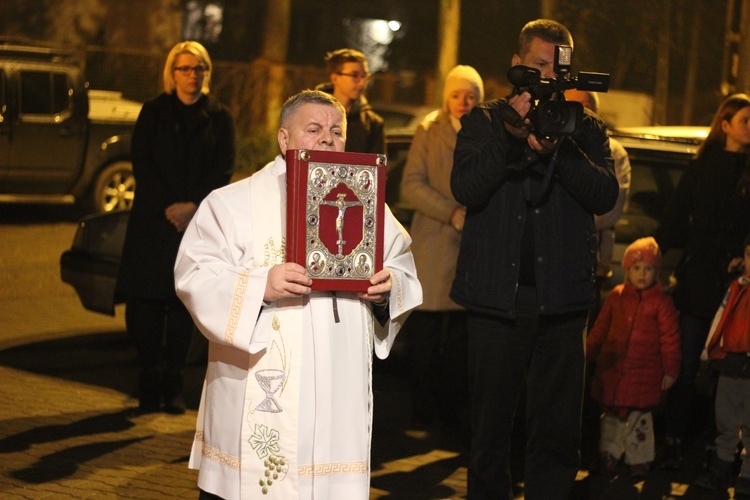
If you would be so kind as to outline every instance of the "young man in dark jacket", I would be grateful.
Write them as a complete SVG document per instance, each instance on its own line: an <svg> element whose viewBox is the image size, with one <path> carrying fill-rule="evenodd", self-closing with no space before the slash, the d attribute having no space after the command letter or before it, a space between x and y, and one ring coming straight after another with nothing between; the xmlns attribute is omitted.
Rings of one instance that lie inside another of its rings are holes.
<svg viewBox="0 0 750 500"><path fill-rule="evenodd" d="M385 154L386 150L385 145L384 122L381 116L374 112L364 95L370 77L368 61L362 52L352 49L345 48L330 52L326 56L327 72L330 78L330 84L319 85L318 89L333 95L343 104L347 114L347 133L346 152L353 152Z"/></svg>
<svg viewBox="0 0 750 500"><path fill-rule="evenodd" d="M532 107L532 95L522 91L505 99L481 104L463 118L455 150L451 186L455 199L468 208L451 298L469 310L469 368L472 436L468 479L469 498L512 499L508 459L514 413L526 383L526 418L525 499L565 499L572 487L579 464L581 406L584 382L584 339L588 309L594 305L596 295L594 279L597 258L594 214L603 214L613 208L619 192L604 122L585 111L580 129L571 136L543 138L530 131L530 119L515 127L502 120L501 107L508 106L524 118ZM519 50L511 63L539 69L543 78L556 78L553 65L555 45L574 45L567 27L551 20L535 20L524 27L519 38Z"/></svg>

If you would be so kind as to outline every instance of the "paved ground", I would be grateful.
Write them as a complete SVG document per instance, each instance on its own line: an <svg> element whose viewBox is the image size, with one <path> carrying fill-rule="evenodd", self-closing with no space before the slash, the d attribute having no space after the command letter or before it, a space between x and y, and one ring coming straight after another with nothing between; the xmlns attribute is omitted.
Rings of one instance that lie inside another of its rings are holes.
<svg viewBox="0 0 750 500"><path fill-rule="evenodd" d="M187 373L187 401L190 409L184 417L161 414L140 415L134 411L135 354L125 335L122 307L114 318L84 311L71 288L59 282L58 267L37 262L37 251L7 255L3 248L14 238L21 238L32 247L51 241L50 235L60 232L66 242L72 237L72 224L55 222L21 231L0 224L0 414L0 498L197 498L196 472L186 469L204 366L194 361ZM437 427L425 432L408 428L409 406L403 359L396 356L392 361L375 363L375 423L372 459L371 499L465 499L467 450L464 432L446 432ZM684 468L675 472L654 471L645 482L633 482L623 466L612 479L581 471L571 500L602 499L729 499L733 491L707 492L689 485L699 472L705 431L697 418ZM594 455L597 427L596 411L587 406L583 463L589 465ZM519 448L512 452L514 473L518 474L521 464ZM63 248L52 248L54 256Z"/></svg>
<svg viewBox="0 0 750 500"><path fill-rule="evenodd" d="M4 498L196 498L196 473L186 468L204 365L192 363L187 373L188 403L191 409L184 417L161 414L139 415L134 409L135 354L122 329L29 343L0 351L0 471L0 495ZM462 433L447 433L436 427L427 433L408 429L409 404L402 365L394 362L376 364L376 420L373 450L372 499L420 499L465 498L466 462L466 441ZM624 467L610 480L581 471L572 499L663 499L667 498L708 499L730 498L731 491L711 494L688 485L699 471L700 440L695 439L683 471L673 472L654 471L646 482L633 483ZM590 459L596 420L589 412L585 464Z"/></svg>
<svg viewBox="0 0 750 500"><path fill-rule="evenodd" d="M134 352L123 330L36 342L0 351L0 441L0 496L4 498L117 498L196 498L196 472L187 469L188 451L191 443L203 370L202 363L191 364L187 373L187 401L190 409L184 417L159 414L140 415L135 410L137 401L132 397L136 373ZM376 405L383 410L377 424L374 455L372 498L460 498L465 482L464 455L458 437L415 432L407 434L402 424L397 431L392 424L404 421L408 406L400 375L379 377Z"/></svg>

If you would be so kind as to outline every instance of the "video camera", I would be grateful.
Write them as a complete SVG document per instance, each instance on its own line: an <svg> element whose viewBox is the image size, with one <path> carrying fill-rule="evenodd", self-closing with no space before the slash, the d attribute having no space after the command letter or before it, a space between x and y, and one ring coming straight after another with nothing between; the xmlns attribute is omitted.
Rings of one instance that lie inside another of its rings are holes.
<svg viewBox="0 0 750 500"><path fill-rule="evenodd" d="M531 123L531 129L540 137L551 137L573 135L579 130L583 114L583 106L578 102L566 102L563 92L568 89L575 89L589 91L607 92L609 83L609 74L588 72L579 72L577 77L570 77L570 70L572 59L572 47L565 45L555 45L554 70L558 78L542 78L539 69L521 65L511 67L507 74L508 79L514 86L513 96L527 91L532 96L532 106L527 116ZM509 105L503 112L503 117L511 126L524 127L523 119Z"/></svg>

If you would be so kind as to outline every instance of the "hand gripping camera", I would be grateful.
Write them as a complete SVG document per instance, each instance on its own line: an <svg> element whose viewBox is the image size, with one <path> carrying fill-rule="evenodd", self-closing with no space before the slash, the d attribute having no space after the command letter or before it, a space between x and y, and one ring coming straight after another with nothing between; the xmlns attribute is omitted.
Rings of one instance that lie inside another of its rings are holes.
<svg viewBox="0 0 750 500"><path fill-rule="evenodd" d="M507 74L508 79L514 86L513 96L527 91L532 96L532 107L527 116L531 123L531 129L537 136L550 138L575 134L579 130L583 114L583 108L580 103L565 101L563 92L568 89L576 89L586 91L607 92L609 83L609 74L588 72L579 72L577 77L570 77L570 70L572 59L572 47L565 45L555 45L554 70L558 78L542 78L539 69L521 65L511 67ZM502 107L501 112L504 120L514 127L524 127L523 119L513 108L508 105Z"/></svg>

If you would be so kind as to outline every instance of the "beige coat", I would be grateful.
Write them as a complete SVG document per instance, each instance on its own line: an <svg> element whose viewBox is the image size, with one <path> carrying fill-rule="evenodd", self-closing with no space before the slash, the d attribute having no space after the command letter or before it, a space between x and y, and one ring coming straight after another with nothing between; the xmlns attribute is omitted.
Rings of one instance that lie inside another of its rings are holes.
<svg viewBox="0 0 750 500"><path fill-rule="evenodd" d="M457 134L446 111L442 110L428 116L418 129L412 141L402 179L401 194L416 210L409 231L413 239L412 250L419 278L423 288L423 304L417 309L428 311L458 310L462 308L449 299L449 293L455 274L461 234L450 225L450 218L455 208L460 206L451 193L450 180Z"/></svg>

